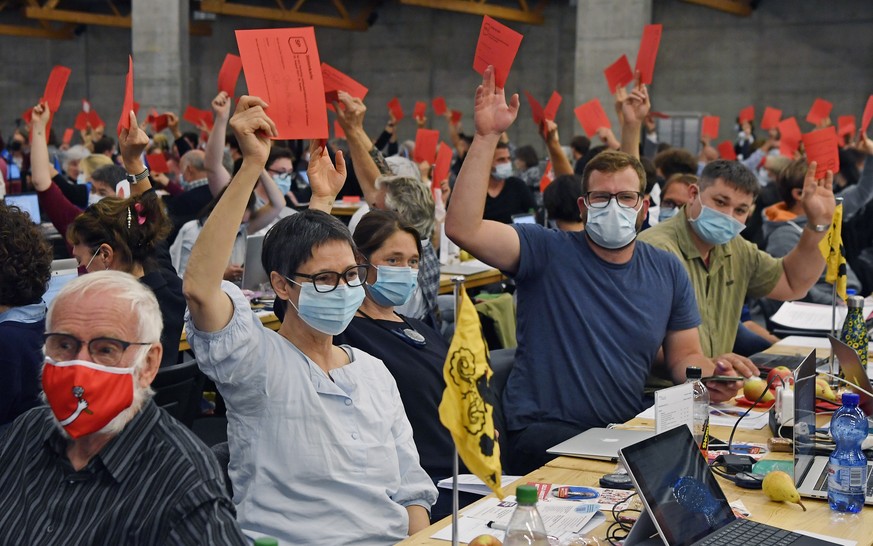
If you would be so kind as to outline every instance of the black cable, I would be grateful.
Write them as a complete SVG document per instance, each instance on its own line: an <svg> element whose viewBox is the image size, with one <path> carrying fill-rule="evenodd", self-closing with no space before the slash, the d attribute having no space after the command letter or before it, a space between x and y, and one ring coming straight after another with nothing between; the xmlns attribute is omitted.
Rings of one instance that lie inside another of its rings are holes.
<svg viewBox="0 0 873 546"><path fill-rule="evenodd" d="M617 545L617 541L623 541L627 536L633 524L622 521L623 513L632 512L638 514L642 514L640 509L626 508L622 510L617 510L618 506L629 501L633 497L637 495L636 490L624 499L616 502L611 508L611 513L615 521L607 528L606 539L611 545ZM618 535L620 531L622 534Z"/></svg>
<svg viewBox="0 0 873 546"><path fill-rule="evenodd" d="M759 396L747 410L737 419L732 428L728 443L728 453L732 455L732 444L735 433L739 424L758 404L769 391L770 387L777 378L781 381L783 381L781 377L775 374L774 374L770 380L768 381L766 386Z"/></svg>

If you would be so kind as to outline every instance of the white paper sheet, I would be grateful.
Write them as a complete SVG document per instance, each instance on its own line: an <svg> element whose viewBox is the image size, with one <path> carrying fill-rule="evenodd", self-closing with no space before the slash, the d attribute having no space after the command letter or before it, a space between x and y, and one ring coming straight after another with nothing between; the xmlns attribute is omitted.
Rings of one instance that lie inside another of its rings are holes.
<svg viewBox="0 0 873 546"><path fill-rule="evenodd" d="M464 492L478 494L484 496L491 493L491 489L481 480L476 476L472 474L460 474L458 477L458 490ZM522 476L502 475L501 480L501 487L506 488ZM438 482L437 487L452 490L452 477L447 477Z"/></svg>

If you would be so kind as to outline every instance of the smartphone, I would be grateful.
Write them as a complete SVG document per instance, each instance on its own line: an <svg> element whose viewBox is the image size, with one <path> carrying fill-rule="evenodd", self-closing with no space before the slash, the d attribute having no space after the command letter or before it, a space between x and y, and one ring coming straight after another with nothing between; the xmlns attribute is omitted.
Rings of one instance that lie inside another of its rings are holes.
<svg viewBox="0 0 873 546"><path fill-rule="evenodd" d="M714 376L710 376L701 378L701 381L705 383L708 382L730 382L743 381L744 377L738 376L712 375Z"/></svg>

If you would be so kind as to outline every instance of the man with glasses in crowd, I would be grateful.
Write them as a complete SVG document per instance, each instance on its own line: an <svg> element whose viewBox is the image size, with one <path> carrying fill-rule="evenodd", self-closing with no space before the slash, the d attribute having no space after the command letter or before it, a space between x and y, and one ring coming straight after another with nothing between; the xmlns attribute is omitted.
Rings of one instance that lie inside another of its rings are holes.
<svg viewBox="0 0 873 546"><path fill-rule="evenodd" d="M66 285L54 300L47 313L42 384L48 406L36 407L15 420L0 448L0 544L247 544L234 518L234 508L227 495L222 472L208 448L176 420L153 403L151 385L161 363L161 313L154 294L131 275L113 270L84 275Z"/></svg>
<svg viewBox="0 0 873 546"><path fill-rule="evenodd" d="M491 160L500 134L510 126L519 111L517 95L507 105L503 90L495 87L492 68L487 69L475 96L475 136L456 183L446 222L446 235L474 256L514 277L518 288L518 346L514 366L502 397L509 435L512 473L526 473L549 461L546 449L587 429L627 421L644 408L643 391L644 382L661 347L674 382L684 382L686 366L698 366L709 376L715 365L702 355L697 330L700 320L687 275L674 255L634 241L649 207L642 198L646 175L636 156L608 150L594 157L585 168L579 208L586 230L582 232L560 232L533 225L510 226L482 219ZM622 148L638 153L640 125L650 105L645 87L638 84L622 104L624 118ZM736 392L716 385L711 396L715 400L725 400Z"/></svg>

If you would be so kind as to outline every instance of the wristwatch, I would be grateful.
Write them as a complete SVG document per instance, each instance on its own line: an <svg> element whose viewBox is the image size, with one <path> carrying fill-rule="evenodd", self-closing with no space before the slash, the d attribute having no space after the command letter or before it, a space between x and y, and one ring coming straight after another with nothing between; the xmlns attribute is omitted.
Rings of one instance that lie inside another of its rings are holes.
<svg viewBox="0 0 873 546"><path fill-rule="evenodd" d="M818 224L820 225L807 224L807 227L811 230L817 233L827 232L830 227L830 224Z"/></svg>
<svg viewBox="0 0 873 546"><path fill-rule="evenodd" d="M145 168L141 173L135 175L128 173L127 175L127 179L131 185L135 185L140 181L148 177L150 173L149 169Z"/></svg>

